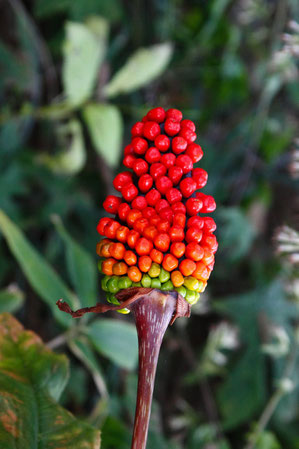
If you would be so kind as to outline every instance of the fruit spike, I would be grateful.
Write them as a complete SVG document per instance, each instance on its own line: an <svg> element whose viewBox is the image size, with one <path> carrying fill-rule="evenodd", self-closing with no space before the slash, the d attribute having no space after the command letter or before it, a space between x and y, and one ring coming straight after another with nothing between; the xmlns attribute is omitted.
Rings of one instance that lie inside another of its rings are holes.
<svg viewBox="0 0 299 449"><path fill-rule="evenodd" d="M102 281L102 289L107 292L108 302L118 303L115 295L120 290L134 286L159 288L164 291L176 290L192 305L198 301L200 292L204 291L209 277L214 265L214 255L218 245L213 233L216 228L214 220L202 214L213 212L216 207L213 197L197 191L205 186L208 178L207 172L201 168L193 166L204 156L200 145L196 144L196 128L191 120L183 119L182 113L176 109L163 110L160 106L149 111L143 119L133 125L131 143L125 147L123 163L126 169L115 177L113 184L119 195L108 195L103 205L106 212L115 216L101 218L96 229L104 238L97 246L97 253L102 259L100 270L105 276Z"/></svg>

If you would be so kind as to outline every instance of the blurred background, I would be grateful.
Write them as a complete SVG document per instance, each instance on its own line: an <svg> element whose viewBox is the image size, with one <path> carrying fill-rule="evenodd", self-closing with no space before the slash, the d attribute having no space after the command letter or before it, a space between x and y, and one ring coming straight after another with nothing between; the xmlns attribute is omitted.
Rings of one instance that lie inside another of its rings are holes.
<svg viewBox="0 0 299 449"><path fill-rule="evenodd" d="M86 306L105 299L99 287L95 246L98 239L96 224L103 214L102 203L106 193L111 193L113 176L120 170L121 154L130 137L131 126L153 106L176 107L196 123L198 140L205 153L200 165L210 174L205 193L214 195L218 206L214 216L219 244L215 267L207 288L188 320L182 319L167 331L159 361L148 449L299 449L299 332L298 321L299 287L298 267L299 257L298 210L299 149L298 114L299 3L295 0L154 0L146 2L141 0L1 0L0 5L0 152L0 311L13 312L25 327L37 333L51 349L67 355L70 365L70 378L60 402L75 415L102 429L102 449L129 449L136 390L136 336L131 317L114 313L72 322L57 312L54 302L61 297L77 305Z"/></svg>

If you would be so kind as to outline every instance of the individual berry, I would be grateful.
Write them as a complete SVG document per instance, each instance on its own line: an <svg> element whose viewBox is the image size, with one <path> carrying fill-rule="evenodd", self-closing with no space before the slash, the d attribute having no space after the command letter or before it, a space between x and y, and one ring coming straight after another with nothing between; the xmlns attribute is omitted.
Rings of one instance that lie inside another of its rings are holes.
<svg viewBox="0 0 299 449"><path fill-rule="evenodd" d="M166 194L167 201L171 204L173 204L181 201L182 197L182 196L181 192L177 189L176 188L172 188L168 190Z"/></svg>
<svg viewBox="0 0 299 449"><path fill-rule="evenodd" d="M196 128L194 122L188 119L184 119L183 121L182 119L181 126L183 129L186 128L190 129L191 131L195 132Z"/></svg>
<svg viewBox="0 0 299 449"><path fill-rule="evenodd" d="M105 236L110 239L115 239L116 235L117 228L118 229L121 225L117 221L113 220L111 220L105 227Z"/></svg>
<svg viewBox="0 0 299 449"><path fill-rule="evenodd" d="M141 234L143 234L144 230L149 226L149 222L147 218L141 217L136 220L133 225L134 230L140 233Z"/></svg>
<svg viewBox="0 0 299 449"><path fill-rule="evenodd" d="M148 120L155 121L155 122L160 123L164 121L166 116L165 110L161 107L158 107L151 110L147 113L147 116Z"/></svg>
<svg viewBox="0 0 299 449"><path fill-rule="evenodd" d="M194 240L187 245L185 253L187 258L197 262L198 261L204 258L204 251L202 247L197 243Z"/></svg>
<svg viewBox="0 0 299 449"><path fill-rule="evenodd" d="M154 278L159 277L161 270L161 269L160 265L156 263L152 263L151 267L148 273L151 278Z"/></svg>
<svg viewBox="0 0 299 449"><path fill-rule="evenodd" d="M102 257L109 258L110 256L110 248L113 243L114 242L109 241L109 242L104 244L101 248L101 251L100 256Z"/></svg>
<svg viewBox="0 0 299 449"><path fill-rule="evenodd" d="M214 262L214 255L209 249L205 248L204 249L204 254L201 260L207 266L208 266Z"/></svg>
<svg viewBox="0 0 299 449"><path fill-rule="evenodd" d="M185 238L188 243L195 242L197 243L201 241L203 233L202 234L202 230L197 227L195 227L191 226L187 231L185 235Z"/></svg>
<svg viewBox="0 0 299 449"><path fill-rule="evenodd" d="M159 279L162 284L166 282L170 279L170 273L162 268L159 276Z"/></svg>
<svg viewBox="0 0 299 449"><path fill-rule="evenodd" d="M173 166L174 166L176 160L176 156L172 153L167 153L163 155L162 155L161 159L161 163L168 169Z"/></svg>
<svg viewBox="0 0 299 449"><path fill-rule="evenodd" d="M199 280L206 281L209 277L209 271L203 262L202 263L201 261L196 263L196 267L193 273L192 272L192 276Z"/></svg>
<svg viewBox="0 0 299 449"><path fill-rule="evenodd" d="M106 212L113 214L116 214L120 205L122 201L121 198L114 195L108 195L105 200L103 204L103 206Z"/></svg>
<svg viewBox="0 0 299 449"><path fill-rule="evenodd" d="M186 215L183 213L178 213L174 215L173 220L173 225L177 225L183 228L185 228L186 222Z"/></svg>
<svg viewBox="0 0 299 449"><path fill-rule="evenodd" d="M159 215L162 210L163 209L169 207L169 204L167 200L163 198L163 199L158 200L155 206L155 210ZM161 179L160 177L159 179Z"/></svg>
<svg viewBox="0 0 299 449"><path fill-rule="evenodd" d="M201 211L203 203L202 202L202 201L196 198L189 198L186 203L186 208L188 215L192 216L197 214L197 213Z"/></svg>
<svg viewBox="0 0 299 449"><path fill-rule="evenodd" d="M178 203L174 203L171 207L172 210L174 214L183 213L181 214L186 214L186 209L185 205L181 202L176 202Z"/></svg>
<svg viewBox="0 0 299 449"><path fill-rule="evenodd" d="M167 191L171 189L173 185L171 180L166 176L160 176L156 181L156 187L161 194L166 194Z"/></svg>
<svg viewBox="0 0 299 449"><path fill-rule="evenodd" d="M189 276L194 272L196 268L196 264L193 260L189 259L185 259L180 263L179 268L183 276Z"/></svg>
<svg viewBox="0 0 299 449"><path fill-rule="evenodd" d="M185 236L184 230L182 227L175 225L171 227L169 231L169 235L172 242L179 242L183 241Z"/></svg>
<svg viewBox="0 0 299 449"><path fill-rule="evenodd" d="M216 229L216 224L212 217L205 217L203 218L204 224L204 230L207 232L211 232L211 233L215 231Z"/></svg>
<svg viewBox="0 0 299 449"><path fill-rule="evenodd" d="M175 121L172 119L167 119L164 124L165 132L170 136L174 136L179 133L180 129L180 123Z"/></svg>
<svg viewBox="0 0 299 449"><path fill-rule="evenodd" d="M179 136L183 137L188 144L189 144L193 143L196 139L197 137L196 133L189 129L190 128L184 127L180 130Z"/></svg>
<svg viewBox="0 0 299 449"><path fill-rule="evenodd" d="M200 229L202 229L204 226L204 218L196 215L191 217L190 217L187 222L187 228L191 227L196 227Z"/></svg>
<svg viewBox="0 0 299 449"><path fill-rule="evenodd" d="M128 276L132 282L140 282L141 278L142 278L142 274L138 267L134 266L130 267L129 266L128 272Z"/></svg>
<svg viewBox="0 0 299 449"><path fill-rule="evenodd" d="M119 242L126 243L127 241L128 234L129 232L129 228L126 226L121 226L117 229L116 234L116 238Z"/></svg>
<svg viewBox="0 0 299 449"><path fill-rule="evenodd" d="M174 270L176 271L172 271L171 276L171 280L174 286L175 287L179 287L183 285L184 283L184 278L180 271L178 270Z"/></svg>
<svg viewBox="0 0 299 449"><path fill-rule="evenodd" d="M104 260L102 264L102 270L103 274L107 275L108 276L112 276L113 274L113 266L116 262L116 260L112 258L107 258L109 259Z"/></svg>
<svg viewBox="0 0 299 449"><path fill-rule="evenodd" d="M159 150L155 147L150 147L147 151L145 155L145 158L148 163L151 164L155 163L160 161L161 157L161 154Z"/></svg>
<svg viewBox="0 0 299 449"><path fill-rule="evenodd" d="M140 236L140 233L134 230L130 230L128 236L127 243L130 248L135 248L137 242Z"/></svg>
<svg viewBox="0 0 299 449"><path fill-rule="evenodd" d="M132 201L131 206L132 204L132 208L137 209L141 211L145 209L147 206L147 202L144 196L138 196Z"/></svg>
<svg viewBox="0 0 299 449"><path fill-rule="evenodd" d="M156 148L162 152L166 152L169 149L170 145L170 140L166 135L162 134L159 134L155 139L155 144Z"/></svg>
<svg viewBox="0 0 299 449"><path fill-rule="evenodd" d="M201 189L202 188L206 185L208 178L208 173L204 170L201 168L196 168L192 170L192 177L196 183L197 185L197 189Z"/></svg>
<svg viewBox="0 0 299 449"><path fill-rule="evenodd" d="M160 126L154 121L148 121L144 123L143 132L144 137L149 140L155 140L155 136L156 138L160 133Z"/></svg>
<svg viewBox="0 0 299 449"><path fill-rule="evenodd" d="M201 148L198 144L192 143L187 147L186 153L191 159L193 163L195 163L199 161L202 157L203 156L203 152Z"/></svg>
<svg viewBox="0 0 299 449"><path fill-rule="evenodd" d="M142 214L140 210L135 209L131 209L128 214L127 217L126 221L130 228L132 228L134 223L137 219L142 217Z"/></svg>
<svg viewBox="0 0 299 449"><path fill-rule="evenodd" d="M137 137L132 140L132 146L136 154L141 155L145 154L148 148L148 144L146 140L140 137Z"/></svg>
<svg viewBox="0 0 299 449"><path fill-rule="evenodd" d="M132 126L131 130L131 133L133 137L141 137L142 135L144 124L143 122L137 122Z"/></svg>
<svg viewBox="0 0 299 449"><path fill-rule="evenodd" d="M177 258L173 256L174 255L168 253L164 256L162 265L165 270L167 271L171 271L175 270L178 266L178 262Z"/></svg>
<svg viewBox="0 0 299 449"><path fill-rule="evenodd" d="M188 144L186 140L182 137L180 136L176 136L178 137L174 137L172 143L172 149L175 154L179 154L183 153L186 149Z"/></svg>
<svg viewBox="0 0 299 449"><path fill-rule="evenodd" d="M126 274L128 270L128 266L123 262L118 262L114 264L112 270L114 275L121 276Z"/></svg>
<svg viewBox="0 0 299 449"><path fill-rule="evenodd" d="M180 189L182 193L185 198L189 198L196 190L197 186L195 181L191 178L184 178L180 183Z"/></svg>
<svg viewBox="0 0 299 449"><path fill-rule="evenodd" d="M133 201L133 200L138 194L138 190L136 186L132 183L129 184L123 187L121 192L123 196L124 199L129 202Z"/></svg>
<svg viewBox="0 0 299 449"><path fill-rule="evenodd" d="M171 224L173 220L173 212L171 208L169 207L165 208L163 208L160 213L160 216L162 220L166 220Z"/></svg>
<svg viewBox="0 0 299 449"><path fill-rule="evenodd" d="M126 250L123 243L118 242L116 243L112 243L112 245L110 247L110 255L115 259L119 260L123 259Z"/></svg>
<svg viewBox="0 0 299 449"><path fill-rule="evenodd" d="M141 272L146 273L149 271L152 264L152 260L149 255L144 255L139 258L138 265Z"/></svg>
<svg viewBox="0 0 299 449"><path fill-rule="evenodd" d="M163 260L163 253L155 248L153 248L150 253L150 256L153 262L158 263L156 264L161 264Z"/></svg>
<svg viewBox="0 0 299 449"><path fill-rule="evenodd" d="M126 155L123 160L123 165L127 167L128 168L133 168L133 165L136 159L136 157L132 155L128 154L130 155Z"/></svg>
<svg viewBox="0 0 299 449"><path fill-rule="evenodd" d="M157 227L159 223L161 220L161 219L157 214L153 216L150 219L150 224Z"/></svg>
<svg viewBox="0 0 299 449"><path fill-rule="evenodd" d="M126 185L132 182L132 173L128 171L124 171L124 172L119 173L114 179L113 183L114 187L117 191L121 192L122 188Z"/></svg>
<svg viewBox="0 0 299 449"><path fill-rule="evenodd" d="M97 243L96 248L96 252L98 256L102 257L102 253L101 253L103 245L108 244L111 242L109 239L102 239L101 241Z"/></svg>
<svg viewBox="0 0 299 449"><path fill-rule="evenodd" d="M167 219L163 219L161 218L159 222L158 224L157 222L157 228L160 233L168 233L171 224Z"/></svg>
<svg viewBox="0 0 299 449"><path fill-rule="evenodd" d="M148 255L152 249L153 247L153 243L149 240L143 237L140 237L136 243L135 248L135 249L138 255L142 256L143 255Z"/></svg>
<svg viewBox="0 0 299 449"><path fill-rule="evenodd" d="M181 241L177 241L173 243L172 242L170 249L171 254L173 254L176 258L180 259L185 253L185 247L186 249L185 243L184 243Z"/></svg>
<svg viewBox="0 0 299 449"><path fill-rule="evenodd" d="M126 218L128 214L131 209L129 205L126 203L122 203L119 207L118 211L118 215L119 217L122 221L126 221Z"/></svg>
<svg viewBox="0 0 299 449"><path fill-rule="evenodd" d="M104 217L100 219L97 226L97 231L100 235L105 236L105 228L108 223L112 222L112 219L107 217Z"/></svg>
<svg viewBox="0 0 299 449"><path fill-rule="evenodd" d="M154 206L161 197L161 195L157 189L151 189L146 195L145 197L148 205L150 206Z"/></svg>
<svg viewBox="0 0 299 449"><path fill-rule="evenodd" d="M216 237L212 234L206 234L204 235L203 235L201 244L203 247L207 246L210 250L213 254L214 253L217 251L218 247L218 245Z"/></svg>
<svg viewBox="0 0 299 449"><path fill-rule="evenodd" d="M119 279L118 280L118 286L120 290L122 289L126 289L131 287L132 286L132 282L128 276L124 276Z"/></svg>
<svg viewBox="0 0 299 449"><path fill-rule="evenodd" d="M146 173L147 173L148 169L148 163L144 160L140 158L136 159L133 165L133 169L137 176L139 177Z"/></svg>
<svg viewBox="0 0 299 449"><path fill-rule="evenodd" d="M141 281L141 285L145 288L147 288L151 287L151 279L149 275L148 274L144 274L142 277ZM146 257L145 255L144 257Z"/></svg>
<svg viewBox="0 0 299 449"><path fill-rule="evenodd" d="M155 237L158 235L158 231L156 227L152 225L148 225L150 226L146 226L143 231L143 236L151 241L154 241Z"/></svg>
<svg viewBox="0 0 299 449"><path fill-rule="evenodd" d="M124 255L124 259L127 265L131 266L136 265L137 261L137 257L135 253L131 250L126 250L125 254Z"/></svg>
<svg viewBox="0 0 299 449"><path fill-rule="evenodd" d="M173 185L177 185L181 179L183 174L183 171L181 167L173 166L168 169L168 176L171 180L173 183Z"/></svg>
<svg viewBox="0 0 299 449"><path fill-rule="evenodd" d="M202 213L206 213L213 212L216 208L216 203L213 197L209 195L204 194L204 193L199 192L196 194L196 198L202 201L203 205L201 211Z"/></svg>
<svg viewBox="0 0 299 449"><path fill-rule="evenodd" d="M199 286L199 282L195 277L191 276L188 276L184 278L184 285L188 290L195 291L197 290Z"/></svg>
<svg viewBox="0 0 299 449"><path fill-rule="evenodd" d="M157 278L153 278L151 281L151 288L160 289L161 289L161 283L159 279Z"/></svg>
<svg viewBox="0 0 299 449"><path fill-rule="evenodd" d="M151 188L153 184L153 180L152 176L148 174L145 174L141 176L138 181L138 186L141 192L144 193L148 192Z"/></svg>
<svg viewBox="0 0 299 449"><path fill-rule="evenodd" d="M130 155L134 155L134 149L132 145L130 144L128 145L124 148L124 156Z"/></svg>
<svg viewBox="0 0 299 449"><path fill-rule="evenodd" d="M180 122L182 119L183 115L181 111L177 109L171 108L166 111L166 115L167 119L173 119L175 121Z"/></svg>
<svg viewBox="0 0 299 449"><path fill-rule="evenodd" d="M167 170L165 166L161 163L155 163L151 165L150 169L150 173L154 180L155 180L162 176L166 174Z"/></svg>
<svg viewBox="0 0 299 449"><path fill-rule="evenodd" d="M154 240L154 244L156 248L157 249L163 252L165 252L168 250L170 243L170 238L168 234L164 233L161 233L157 235L157 236Z"/></svg>
<svg viewBox="0 0 299 449"><path fill-rule="evenodd" d="M147 207L142 210L142 215L143 213L144 218L150 219L152 217L157 215L155 209L152 207Z"/></svg>
<svg viewBox="0 0 299 449"><path fill-rule="evenodd" d="M193 167L193 163L191 158L186 154L182 155L179 155L176 160L176 166L181 167L183 171L183 174L186 174L191 171Z"/></svg>

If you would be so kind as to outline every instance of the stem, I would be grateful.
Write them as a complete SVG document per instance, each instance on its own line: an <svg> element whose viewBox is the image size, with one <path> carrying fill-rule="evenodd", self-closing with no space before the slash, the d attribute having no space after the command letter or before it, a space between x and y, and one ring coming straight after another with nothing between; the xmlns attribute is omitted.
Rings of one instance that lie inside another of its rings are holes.
<svg viewBox="0 0 299 449"><path fill-rule="evenodd" d="M138 382L137 398L133 436L131 449L145 449L146 445L149 423L156 370L158 358L163 337L173 315L176 309L176 297L170 294L166 294L157 290L155 295L145 296L141 297L132 307L135 318L139 344L139 359Z"/></svg>

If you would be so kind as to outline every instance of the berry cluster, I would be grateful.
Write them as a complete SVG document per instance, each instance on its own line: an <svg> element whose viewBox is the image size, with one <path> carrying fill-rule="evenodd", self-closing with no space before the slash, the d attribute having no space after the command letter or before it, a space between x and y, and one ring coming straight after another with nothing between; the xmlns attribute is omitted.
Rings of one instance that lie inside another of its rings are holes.
<svg viewBox="0 0 299 449"><path fill-rule="evenodd" d="M149 111L143 119L132 127L132 142L125 147L123 163L127 170L118 174L113 181L114 187L122 196L108 195L103 205L106 212L113 214L114 218L103 217L98 223L97 230L105 238L97 244L97 254L101 257L100 270L105 276L102 281L102 289L108 293L107 297L109 302L117 302L115 295L119 290L135 286L151 287L163 290L176 290L191 304L195 303L204 289L214 265L214 255L218 245L213 233L216 228L214 220L207 216L203 215L214 211L216 207L213 197L197 191L205 186L208 176L205 170L193 166L204 156L201 148L196 142L195 124L190 120L182 120L182 113L176 109L165 110L159 107Z"/></svg>

